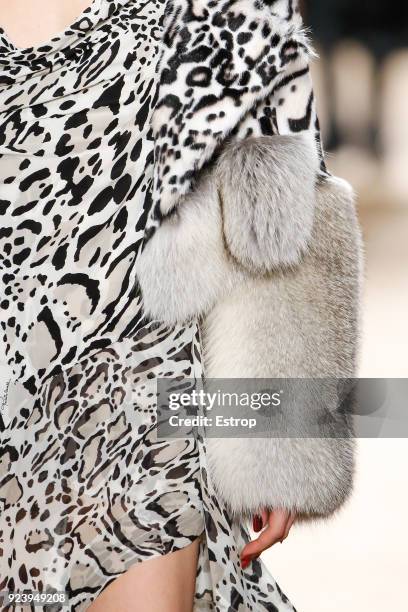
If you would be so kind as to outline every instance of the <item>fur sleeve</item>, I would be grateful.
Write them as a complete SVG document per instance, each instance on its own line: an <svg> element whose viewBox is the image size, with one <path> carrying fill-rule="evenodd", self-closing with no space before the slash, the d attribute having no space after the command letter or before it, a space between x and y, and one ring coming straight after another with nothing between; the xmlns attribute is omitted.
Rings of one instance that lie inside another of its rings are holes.
<svg viewBox="0 0 408 612"><path fill-rule="evenodd" d="M224 378L281 378L285 393L290 395L293 378L309 378L301 397L285 405L288 422L294 422L300 437L268 437L257 439L207 438L208 471L217 493L235 516L249 516L264 507L289 509L308 517L327 517L344 503L352 489L354 462L354 439L349 419L341 412L336 395L331 403L325 400L319 378L328 378L336 390L337 377L355 377L359 326L359 311L362 265L361 240L350 187L344 181L328 177L317 185L314 224L309 247L300 265L284 273L278 272L262 278L253 277L220 301L205 318L202 325L205 371L208 380ZM323 413L330 417L326 423L319 418Z"/></svg>
<svg viewBox="0 0 408 612"><path fill-rule="evenodd" d="M152 120L155 149L153 204L147 223L147 240L135 264L146 313L152 318L174 325L196 318L200 321L206 382L219 378L282 378L290 394L292 378L353 377L355 372L361 278L361 245L351 189L346 183L326 175L308 63L313 52L303 31L299 12L292 1L262 2L243 0L223 4L179 1L169 4L164 37L159 98ZM219 496L234 516L249 516L264 507L284 507L305 516L328 516L341 506L351 492L355 449L351 430L335 401L330 408L329 428L322 423L315 436L207 440L208 474ZM294 418L300 432L313 430L317 412L316 391L312 382L301 399L289 404L289 420Z"/></svg>
<svg viewBox="0 0 408 612"><path fill-rule="evenodd" d="M289 391L291 378L354 377L356 368L362 259L360 235L351 187L342 180L327 176L317 180L316 157L310 149L309 141L298 136L276 136L258 138L228 145L211 168L202 173L196 190L186 196L176 213L167 218L147 245L139 260L139 277L146 309L151 316L170 323L182 322L193 317L200 317L206 379L229 378L281 378ZM308 517L328 516L344 503L352 488L354 461L353 431L335 403L331 409L330 428L319 428L316 436L254 439L207 439L207 450L209 475L220 498L236 517L248 516L263 507L283 507ZM316 391L311 384L300 402L289 405L290 417L296 419L301 431L309 431L316 422Z"/></svg>

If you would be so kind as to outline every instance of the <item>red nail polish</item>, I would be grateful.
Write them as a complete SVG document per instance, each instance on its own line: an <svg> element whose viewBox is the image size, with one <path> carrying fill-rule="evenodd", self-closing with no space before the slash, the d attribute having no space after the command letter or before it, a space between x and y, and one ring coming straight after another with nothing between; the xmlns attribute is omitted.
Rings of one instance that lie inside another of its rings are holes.
<svg viewBox="0 0 408 612"><path fill-rule="evenodd" d="M255 532L259 532L262 528L262 519L259 515L255 515L253 518L253 529Z"/></svg>
<svg viewBox="0 0 408 612"><path fill-rule="evenodd" d="M243 557L241 560L241 565L243 569L246 569L248 566L250 562L250 558L248 557Z"/></svg>

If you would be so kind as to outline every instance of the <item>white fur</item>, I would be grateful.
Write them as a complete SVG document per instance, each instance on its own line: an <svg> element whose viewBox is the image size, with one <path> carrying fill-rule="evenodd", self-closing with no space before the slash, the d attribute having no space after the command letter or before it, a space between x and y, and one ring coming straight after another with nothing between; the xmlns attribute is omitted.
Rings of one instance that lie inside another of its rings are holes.
<svg viewBox="0 0 408 612"><path fill-rule="evenodd" d="M220 189L226 245L230 253L250 272L266 272L278 267L297 264L306 250L312 229L315 197L315 184L318 167L317 149L309 136L278 135L271 137L249 138L226 147L217 163L217 172Z"/></svg>
<svg viewBox="0 0 408 612"><path fill-rule="evenodd" d="M144 302L145 311L151 317L170 324L186 322L190 319L207 313L220 298L253 274L261 275L274 267L298 263L310 237L313 215L317 157L309 142L301 136L274 136L248 139L225 146L215 164L201 172L193 191L181 198L175 213L163 221L138 258L136 268Z"/></svg>
<svg viewBox="0 0 408 612"><path fill-rule="evenodd" d="M231 265L223 245L221 216L216 182L212 173L206 169L201 175L193 192L183 197L175 214L164 220L155 234L148 242L144 250L137 260L136 269L143 297L145 311L153 318L169 324L183 322L208 312L221 295L230 292L242 277L242 273Z"/></svg>
<svg viewBox="0 0 408 612"><path fill-rule="evenodd" d="M354 440L350 438L276 438L261 439L240 438L207 438L207 459L209 475L217 493L235 518L250 518L265 508L294 510L301 518L322 518L331 515L343 504L351 492L354 467Z"/></svg>

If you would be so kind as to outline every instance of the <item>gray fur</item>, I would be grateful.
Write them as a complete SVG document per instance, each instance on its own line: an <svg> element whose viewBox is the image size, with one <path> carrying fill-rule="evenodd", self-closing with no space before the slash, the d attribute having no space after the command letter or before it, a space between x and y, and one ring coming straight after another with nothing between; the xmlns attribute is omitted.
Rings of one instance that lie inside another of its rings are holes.
<svg viewBox="0 0 408 612"><path fill-rule="evenodd" d="M315 220L308 253L296 269L274 273L262 279L252 277L216 305L204 320L202 330L206 378L355 377L361 279L361 240L350 187L339 179L329 178L317 188ZM246 439L207 439L207 447L210 475L218 493L234 514L241 515L256 512L262 506L290 508L309 516L328 516L346 500L352 487L354 442L346 422L336 415L329 432L322 428L317 437ZM316 417L315 393L312 387L305 392L301 407L290 405L288 414L307 429L308 420ZM289 379L283 386L289 393L291 388Z"/></svg>
<svg viewBox="0 0 408 612"><path fill-rule="evenodd" d="M236 260L252 273L267 272L278 267L297 264L305 251L312 231L315 195L315 183L318 166L318 158L315 144L309 133L305 136L279 135L271 137L252 137L225 147L217 164L217 176L220 191L226 247Z"/></svg>

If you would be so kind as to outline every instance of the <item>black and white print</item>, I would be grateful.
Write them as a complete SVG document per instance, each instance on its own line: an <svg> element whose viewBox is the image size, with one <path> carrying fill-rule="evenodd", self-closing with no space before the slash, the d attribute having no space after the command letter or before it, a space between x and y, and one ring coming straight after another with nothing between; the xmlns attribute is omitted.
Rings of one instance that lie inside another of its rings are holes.
<svg viewBox="0 0 408 612"><path fill-rule="evenodd" d="M0 435L0 590L63 590L69 594L71 611L83 611L109 583L137 562L184 547L201 535L195 610L293 612L294 608L259 560L243 571L238 556L249 536L246 526L235 524L218 501L207 478L204 440L159 441L155 438L155 382L159 376L178 379L202 376L198 322L170 328L144 314L135 268L141 246L160 217L172 211L179 197L194 185L194 176L226 137L245 138L254 131L268 134L304 131L318 144L318 128L308 66L311 53L294 0L259 1L96 0L67 30L38 48L19 49L0 30L0 322L2 367L10 372L7 400L7 418ZM272 43L273 55L264 55Z"/></svg>

